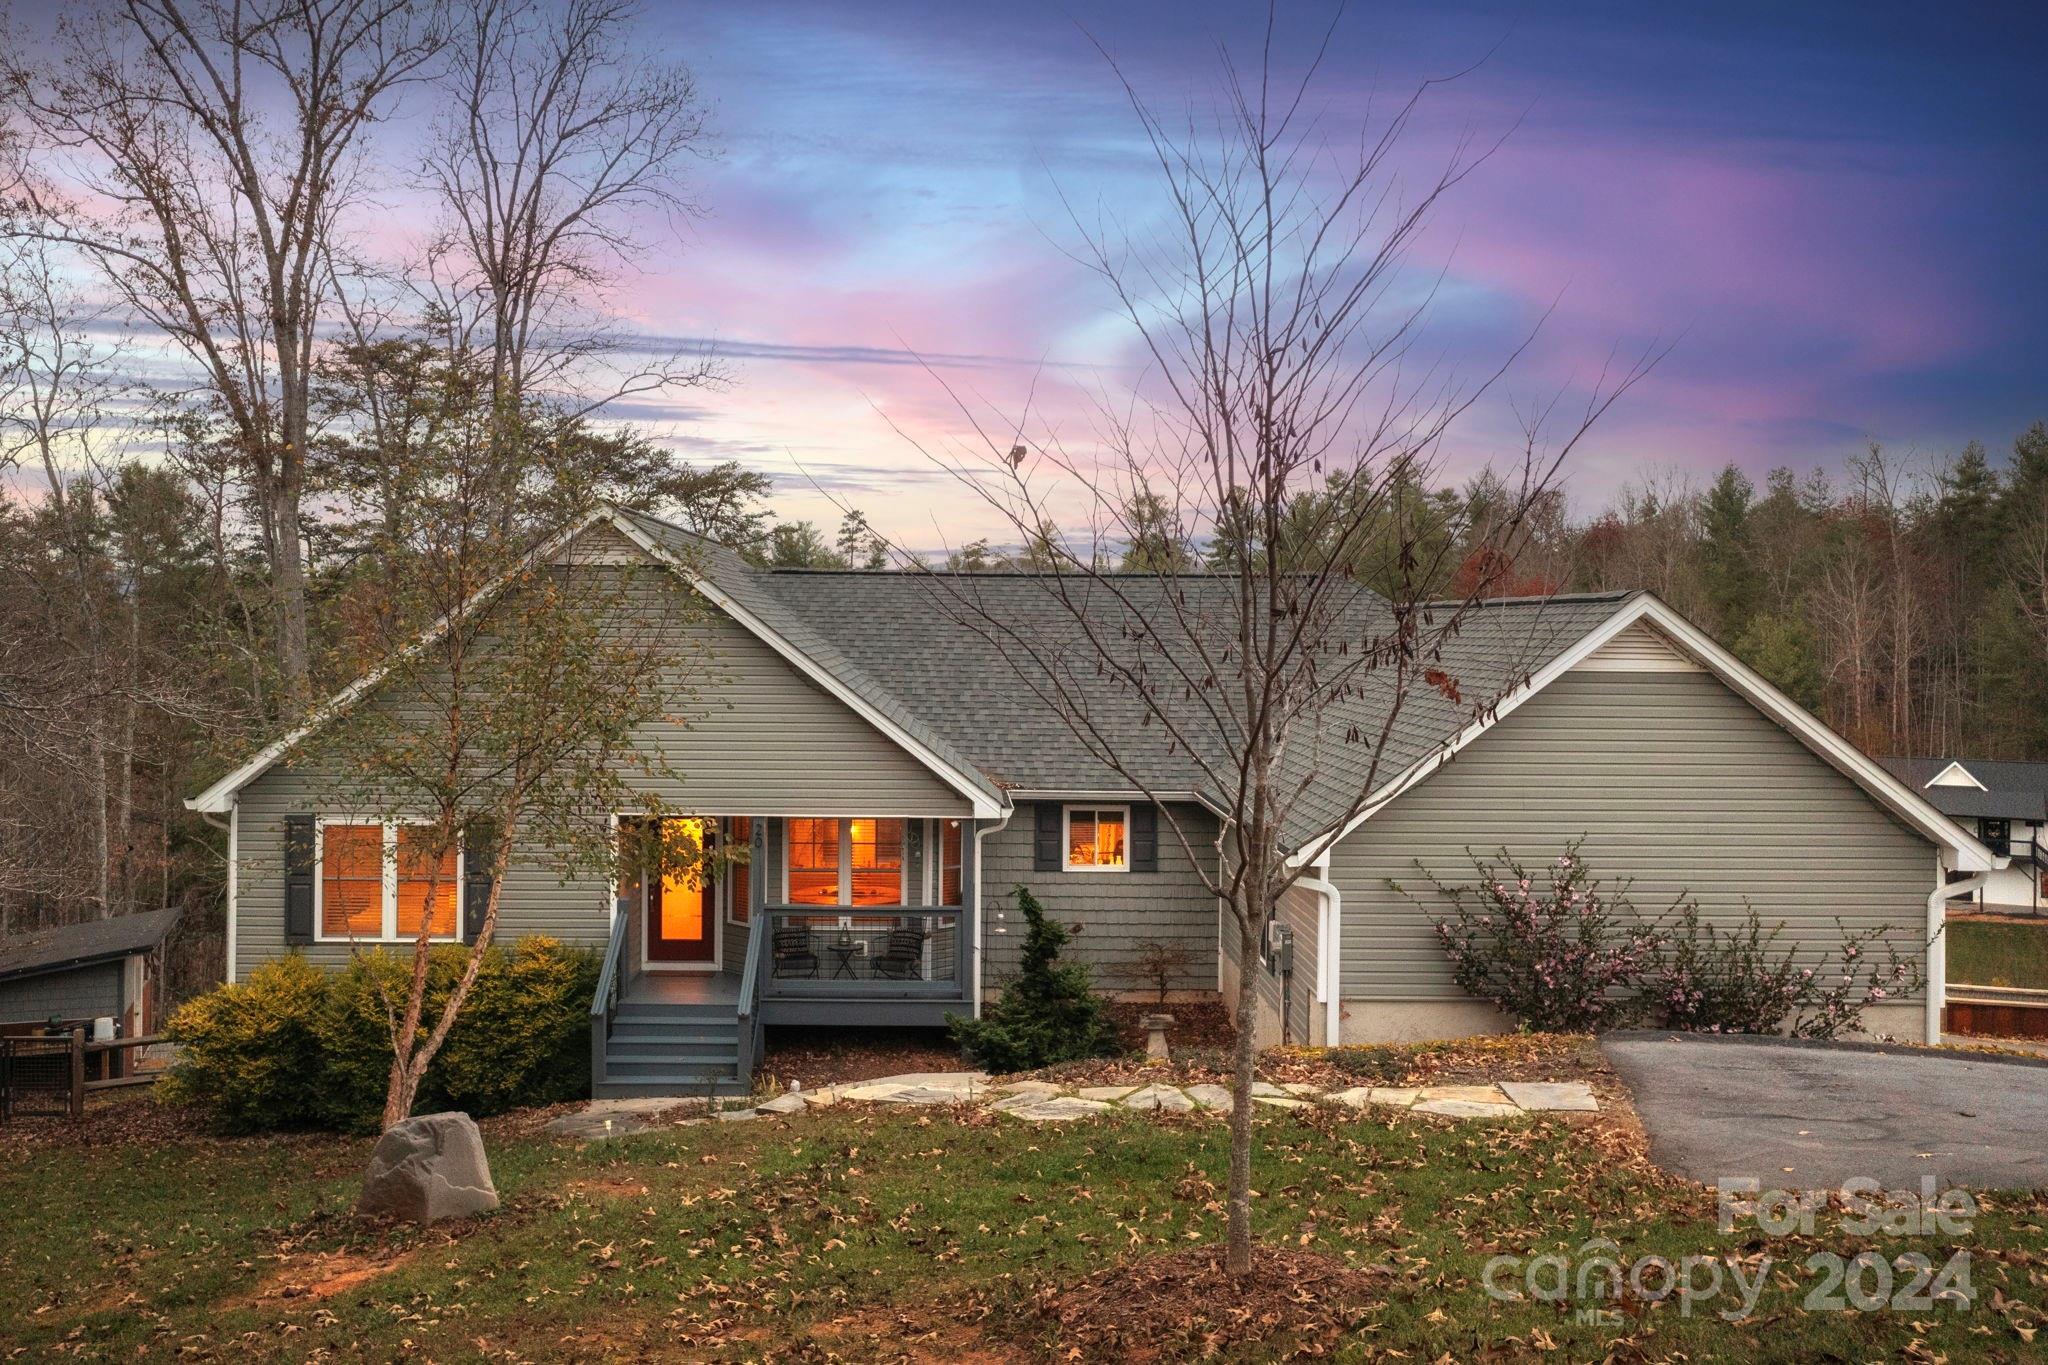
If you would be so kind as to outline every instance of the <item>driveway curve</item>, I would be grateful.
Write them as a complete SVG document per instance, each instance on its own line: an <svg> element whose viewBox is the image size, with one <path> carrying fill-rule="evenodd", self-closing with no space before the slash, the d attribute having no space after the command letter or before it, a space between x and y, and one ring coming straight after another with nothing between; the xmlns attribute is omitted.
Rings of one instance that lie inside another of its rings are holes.
<svg viewBox="0 0 2048 1365"><path fill-rule="evenodd" d="M1833 1188L1854 1177L1876 1179L1889 1188L1914 1188L1930 1174L1941 1188L2028 1189L2048 1187L2048 1060L1979 1056L1914 1048L1654 1032L1605 1035L1600 1047L1631 1091L1659 1166L1709 1184L1725 1177L1754 1177L1766 1188Z"/></svg>

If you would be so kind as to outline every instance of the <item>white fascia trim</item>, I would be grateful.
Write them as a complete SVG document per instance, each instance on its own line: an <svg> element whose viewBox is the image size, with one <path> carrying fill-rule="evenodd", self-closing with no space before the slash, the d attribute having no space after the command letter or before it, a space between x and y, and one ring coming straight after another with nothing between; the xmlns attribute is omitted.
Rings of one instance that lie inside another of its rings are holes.
<svg viewBox="0 0 2048 1365"><path fill-rule="evenodd" d="M1042 801L1081 804L1094 803L1127 805L1141 800L1161 805L1172 803L1199 805L1219 817L1227 817L1228 813L1221 804L1207 794L1193 790L1161 790L1148 793L1138 788L1041 788L1018 787L1006 790L1005 795L1011 803Z"/></svg>
<svg viewBox="0 0 2048 1365"><path fill-rule="evenodd" d="M394 668L396 660L372 669L315 710L304 722L254 755L250 760L219 780L199 795L184 801L185 808L202 813L218 813L230 810L236 793L323 726L348 711L357 701L383 681ZM607 509L598 509L534 548L515 565L472 595L456 613L451 613L437 621L397 657L401 659L428 647L444 635L458 614L467 614L511 582L516 575L552 556L597 521L611 516Z"/></svg>
<svg viewBox="0 0 2048 1365"><path fill-rule="evenodd" d="M691 587L731 616L818 685L896 743L971 802L974 819L992 819L1002 814L1003 807L952 765L856 693L712 583L687 568L625 518L608 514L614 527L651 557L687 581Z"/></svg>
<svg viewBox="0 0 2048 1365"><path fill-rule="evenodd" d="M226 897L225 955L226 981L231 984L237 980L239 849L239 801L231 799L228 809L228 835Z"/></svg>
<svg viewBox="0 0 2048 1365"><path fill-rule="evenodd" d="M1740 694L1932 842L1952 852L1957 871L1993 871L2008 864L1924 798L1820 722L1756 672L1648 592L1639 594L1569 649L1536 673L1524 687L1502 699L1489 715L1471 723L1442 748L1372 793L1361 811L1337 831L1311 840L1288 858L1290 867L1313 862L1399 795L1429 775L1506 716L1631 625L1646 618Z"/></svg>
<svg viewBox="0 0 2048 1365"><path fill-rule="evenodd" d="M1925 784L1926 789L1941 785L1953 785L1944 781L1951 773L1958 774L1970 785L1981 791L1989 790L1959 761L1952 761Z"/></svg>

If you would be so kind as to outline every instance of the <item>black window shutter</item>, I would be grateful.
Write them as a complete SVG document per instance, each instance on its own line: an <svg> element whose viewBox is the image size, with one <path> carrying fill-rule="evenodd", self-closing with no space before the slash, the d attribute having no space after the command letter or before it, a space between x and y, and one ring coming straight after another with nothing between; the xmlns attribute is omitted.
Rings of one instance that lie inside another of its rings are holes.
<svg viewBox="0 0 2048 1365"><path fill-rule="evenodd" d="M464 943L473 943L481 931L492 890L491 864L496 854L496 827L494 822L480 819L469 822L464 831L463 936Z"/></svg>
<svg viewBox="0 0 2048 1365"><path fill-rule="evenodd" d="M1062 806L1053 802L1040 802L1035 804L1034 871L1049 872L1062 870Z"/></svg>
<svg viewBox="0 0 2048 1365"><path fill-rule="evenodd" d="M1132 827L1130 833L1131 867L1133 872L1154 873L1158 871L1158 807L1150 802L1133 806L1131 813Z"/></svg>
<svg viewBox="0 0 2048 1365"><path fill-rule="evenodd" d="M313 943L314 936L315 816L286 815L284 825L285 913L285 942L290 945Z"/></svg>

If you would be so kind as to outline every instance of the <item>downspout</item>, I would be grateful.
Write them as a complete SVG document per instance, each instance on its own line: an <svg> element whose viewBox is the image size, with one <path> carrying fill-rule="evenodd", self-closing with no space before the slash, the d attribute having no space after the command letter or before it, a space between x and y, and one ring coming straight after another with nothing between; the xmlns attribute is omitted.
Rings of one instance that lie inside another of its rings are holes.
<svg viewBox="0 0 2048 1365"><path fill-rule="evenodd" d="M1328 879L1331 853L1326 849L1314 863L1317 877L1301 877L1297 883L1321 897L1318 921L1318 975L1316 999L1325 1009L1325 1046L1336 1046L1340 1043L1341 921L1342 899L1340 890Z"/></svg>
<svg viewBox="0 0 2048 1365"><path fill-rule="evenodd" d="M1928 898L1926 927L1928 936L1924 1036L1928 1046L1941 1043L1946 981L1946 939L1945 935L1947 903L1956 897L1973 894L1988 883L1989 872L1978 872L1952 882L1941 881ZM1937 860L1937 880L1945 875L1944 865Z"/></svg>
<svg viewBox="0 0 2048 1365"><path fill-rule="evenodd" d="M980 1018L982 1002L983 962L986 944L984 866L982 842L986 835L1006 829L1014 817L1015 804L1005 810L1000 820L990 826L977 823L974 838L974 904L975 926L972 973L973 983L973 1017Z"/></svg>

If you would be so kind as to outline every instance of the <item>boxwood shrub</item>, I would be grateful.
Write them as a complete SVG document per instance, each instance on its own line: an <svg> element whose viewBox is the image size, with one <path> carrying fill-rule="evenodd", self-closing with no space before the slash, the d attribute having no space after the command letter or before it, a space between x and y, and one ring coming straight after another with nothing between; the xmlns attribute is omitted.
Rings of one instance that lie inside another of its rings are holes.
<svg viewBox="0 0 2048 1365"><path fill-rule="evenodd" d="M411 955L378 949L355 954L346 968L324 972L296 954L266 962L242 982L221 987L176 1010L164 1032L179 1045L179 1057L158 1089L162 1100L206 1106L223 1129L239 1133L295 1127L374 1132L381 1114L391 1057L387 1009L401 1008L411 972ZM477 1115L578 1098L589 1094L588 1011L599 968L598 955L538 936L521 939L509 952L494 946L486 951L476 985L421 1087L414 1112L458 1109ZM448 944L431 950L423 1029L433 1026L471 950Z"/></svg>

